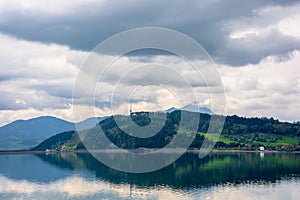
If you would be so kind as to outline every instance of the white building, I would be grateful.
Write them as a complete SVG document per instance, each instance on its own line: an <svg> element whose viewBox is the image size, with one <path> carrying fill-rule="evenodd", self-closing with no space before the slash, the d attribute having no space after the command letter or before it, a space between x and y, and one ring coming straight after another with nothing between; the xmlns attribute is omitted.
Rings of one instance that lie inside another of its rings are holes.
<svg viewBox="0 0 300 200"><path fill-rule="evenodd" d="M259 149L260 151L264 151L265 150L263 146L260 146Z"/></svg>

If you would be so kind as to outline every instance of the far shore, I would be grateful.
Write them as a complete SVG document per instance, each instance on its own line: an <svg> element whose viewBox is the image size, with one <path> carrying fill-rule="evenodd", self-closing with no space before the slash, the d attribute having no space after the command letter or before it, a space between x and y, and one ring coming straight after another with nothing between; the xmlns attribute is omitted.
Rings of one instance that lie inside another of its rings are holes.
<svg viewBox="0 0 300 200"><path fill-rule="evenodd" d="M46 151L44 150L0 150L0 154L50 154L69 153L90 153L92 152L85 149L81 149L79 150L65 150L67 151L51 150ZM252 153L300 153L300 151L284 151L266 150L262 151L258 150L244 150L224 149L214 149L209 153ZM119 149L101 149L97 150L92 150L93 153L101 152L105 152L110 153L108 152L114 153L123 152L125 151L119 151ZM182 149L178 150L171 149L167 149L163 152L169 153L179 151L177 152L182 152L183 150ZM198 152L201 150L195 149L188 149L190 150L186 150L186 152ZM142 152L146 153L148 151L139 150L135 150L129 149L129 151L136 152Z"/></svg>

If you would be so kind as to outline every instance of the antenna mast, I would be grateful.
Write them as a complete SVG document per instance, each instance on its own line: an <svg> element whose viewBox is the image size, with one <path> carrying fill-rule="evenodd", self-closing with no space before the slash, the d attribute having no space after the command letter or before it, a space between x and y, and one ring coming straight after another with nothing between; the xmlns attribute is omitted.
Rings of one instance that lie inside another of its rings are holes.
<svg viewBox="0 0 300 200"><path fill-rule="evenodd" d="M132 113L132 105L130 103L130 116Z"/></svg>

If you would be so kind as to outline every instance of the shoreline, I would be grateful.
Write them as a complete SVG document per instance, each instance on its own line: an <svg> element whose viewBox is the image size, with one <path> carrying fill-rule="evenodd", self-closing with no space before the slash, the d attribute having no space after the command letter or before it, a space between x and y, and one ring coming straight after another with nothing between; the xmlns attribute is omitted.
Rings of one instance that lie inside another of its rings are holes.
<svg viewBox="0 0 300 200"><path fill-rule="evenodd" d="M79 150L63 151L52 150L48 151L44 150L0 150L0 155L5 154L50 154L69 153L91 153L90 151L83 149ZM214 149L208 153L292 153L296 154L300 153L300 151L285 151L267 150L262 151L258 150L236 150L230 149L226 150L222 149ZM185 151L187 152L185 153L196 153L200 151L201 150L195 149L190 149ZM97 150L93 150L93 152L107 152L108 150L106 149L101 149ZM119 149L109 149L109 150L111 153L115 153L122 152L117 150ZM182 150L176 150L174 151L173 149L171 150L166 150L166 153L171 152L175 152L178 151L178 152L182 152Z"/></svg>

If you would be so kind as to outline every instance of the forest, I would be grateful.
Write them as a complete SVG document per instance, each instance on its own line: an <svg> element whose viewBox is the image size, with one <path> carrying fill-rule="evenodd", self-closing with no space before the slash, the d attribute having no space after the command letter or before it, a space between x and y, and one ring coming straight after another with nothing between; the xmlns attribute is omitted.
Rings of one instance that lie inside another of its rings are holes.
<svg viewBox="0 0 300 200"><path fill-rule="evenodd" d="M151 148L162 148L169 144L177 134L183 139L193 137L193 139L189 147L191 149L200 149L205 137L211 142L215 144L214 149L258 150L260 146L264 146L265 149L270 150L293 151L300 150L300 126L299 122L295 123L282 122L272 118L248 118L236 116L226 116L225 121L221 135L213 132L207 133L212 116L208 114L200 113L193 113L179 110L171 113L167 113L165 124L159 132L150 137L143 138L132 136L127 132L134 132L136 128L130 123L126 123L132 120L138 126L143 127L151 124L154 129L164 117L165 113L159 113L139 112L129 116L122 115L112 116L100 122L93 128L79 132L71 131L57 134L47 139L32 149L35 150L44 150L48 149L55 150L65 150L86 149L84 148L95 149L119 148L128 149ZM185 114L194 115L189 122L181 123L181 118L182 112L186 112ZM193 133L189 128L195 121L195 116L199 117L197 129ZM223 116L219 116L215 115L213 120L221 123ZM117 124L115 119L123 122L121 126ZM105 142L107 137L111 143ZM179 144L178 147L184 147ZM151 132L151 129L146 130Z"/></svg>

